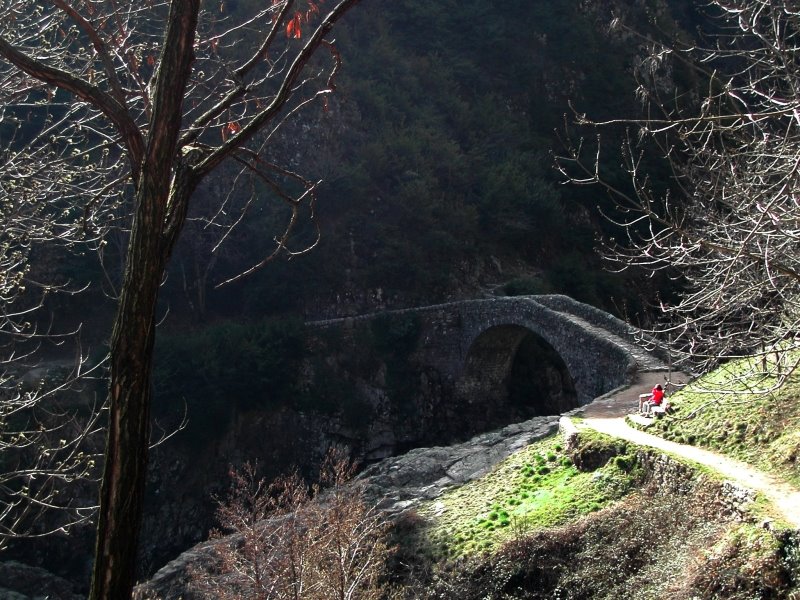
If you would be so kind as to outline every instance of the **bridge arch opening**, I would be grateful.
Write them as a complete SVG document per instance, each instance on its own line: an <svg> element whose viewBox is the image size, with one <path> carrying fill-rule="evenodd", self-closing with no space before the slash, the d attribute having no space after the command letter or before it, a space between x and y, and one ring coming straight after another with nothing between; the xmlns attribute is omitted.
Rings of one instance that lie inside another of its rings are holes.
<svg viewBox="0 0 800 600"><path fill-rule="evenodd" d="M518 418L559 414L579 406L574 381L562 357L544 338L526 327L514 325L493 326L480 334L471 345L466 358L463 376L459 384L459 392L471 403L484 402L490 407L505 407Z"/></svg>

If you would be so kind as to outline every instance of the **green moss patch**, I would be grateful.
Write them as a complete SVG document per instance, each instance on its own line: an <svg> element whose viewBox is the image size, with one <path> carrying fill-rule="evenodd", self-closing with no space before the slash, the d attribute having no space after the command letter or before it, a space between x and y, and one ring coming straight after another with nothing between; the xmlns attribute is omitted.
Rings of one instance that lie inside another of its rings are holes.
<svg viewBox="0 0 800 600"><path fill-rule="evenodd" d="M632 488L636 476L634 456L619 456L593 472L581 472L563 451L556 436L533 444L510 457L483 478L446 493L419 510L428 523L425 536L428 546L436 557L453 557L491 550L504 542L540 529L563 524L604 507L625 495Z"/></svg>

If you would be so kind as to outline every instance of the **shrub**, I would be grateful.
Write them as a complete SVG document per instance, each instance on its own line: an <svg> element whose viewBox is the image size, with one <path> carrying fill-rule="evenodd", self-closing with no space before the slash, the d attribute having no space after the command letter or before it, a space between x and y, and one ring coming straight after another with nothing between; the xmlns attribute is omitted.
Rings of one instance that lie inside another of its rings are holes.
<svg viewBox="0 0 800 600"><path fill-rule="evenodd" d="M156 346L156 358L154 368L154 389L158 401L154 403L160 417L176 412L182 415L186 407L188 417L187 436L190 443L204 443L220 433L235 411L279 406L290 402L295 398L296 378L304 347L304 325L299 319L250 323L221 323L197 332L187 334L159 336Z"/></svg>
<svg viewBox="0 0 800 600"><path fill-rule="evenodd" d="M190 570L190 588L204 597L225 600L248 598L294 599L298 589L317 590L313 598L353 598L376 600L383 597L384 565L389 553L386 541L388 529L384 516L365 500L363 488L354 484L346 485L354 473L354 466L341 451L333 450L325 458L319 484L310 488L295 474L282 477L268 485L256 476L256 469L247 463L241 470L231 469L231 486L227 498L218 505L217 517L223 531L212 531L211 537L218 541L213 547L216 563L212 570L203 567ZM331 486L322 494L321 487ZM225 533L238 534L232 538Z"/></svg>

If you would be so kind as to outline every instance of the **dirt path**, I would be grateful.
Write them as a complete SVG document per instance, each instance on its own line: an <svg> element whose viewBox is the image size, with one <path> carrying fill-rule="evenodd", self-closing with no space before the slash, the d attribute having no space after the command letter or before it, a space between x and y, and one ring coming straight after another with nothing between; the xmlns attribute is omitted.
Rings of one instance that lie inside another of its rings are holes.
<svg viewBox="0 0 800 600"><path fill-rule="evenodd" d="M641 372L629 387L614 392L598 399L586 406L583 412L584 419L578 427L588 427L600 432L638 444L656 448L710 467L738 484L761 493L772 503L785 521L800 530L800 492L784 480L764 473L745 463L716 453L693 446L681 444L632 428L625 421L625 415L636 411L638 394L649 392L656 383L665 383L665 372ZM689 380L685 373L671 373L670 381L680 386Z"/></svg>
<svg viewBox="0 0 800 600"><path fill-rule="evenodd" d="M780 513L783 519L794 527L800 529L800 492L786 482L773 476L763 473L744 463L697 447L680 444L640 431L629 426L622 417L589 417L580 423L579 428L588 428L641 445L653 447L691 460L711 468L743 486L757 491L765 495Z"/></svg>

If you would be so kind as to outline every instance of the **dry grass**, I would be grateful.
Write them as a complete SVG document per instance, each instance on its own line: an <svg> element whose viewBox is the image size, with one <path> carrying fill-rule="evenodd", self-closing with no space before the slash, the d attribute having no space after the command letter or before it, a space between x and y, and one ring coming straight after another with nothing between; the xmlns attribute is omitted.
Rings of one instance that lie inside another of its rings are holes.
<svg viewBox="0 0 800 600"><path fill-rule="evenodd" d="M755 525L730 521L715 504L719 485L712 479L683 488L681 493L666 492L653 483L640 487L643 480L633 447L600 435L585 435L573 457L576 464L568 464L556 438L542 441L509 458L484 478L449 493L424 508L413 523L416 547L405 549L404 587L397 597L409 599L507 600L511 599L560 600L690 600L790 598L800 580L800 543L790 532L773 532ZM548 467L548 473L538 474L536 465Z"/></svg>
<svg viewBox="0 0 800 600"><path fill-rule="evenodd" d="M406 598L497 600L517 599L536 600L704 600L719 599L788 598L793 589L790 569L782 556L786 545L772 532L749 525L730 522L718 517L709 498L699 495L672 497L651 494L645 490L569 524L547 529L510 541L494 552L441 563L427 580L407 591Z"/></svg>

